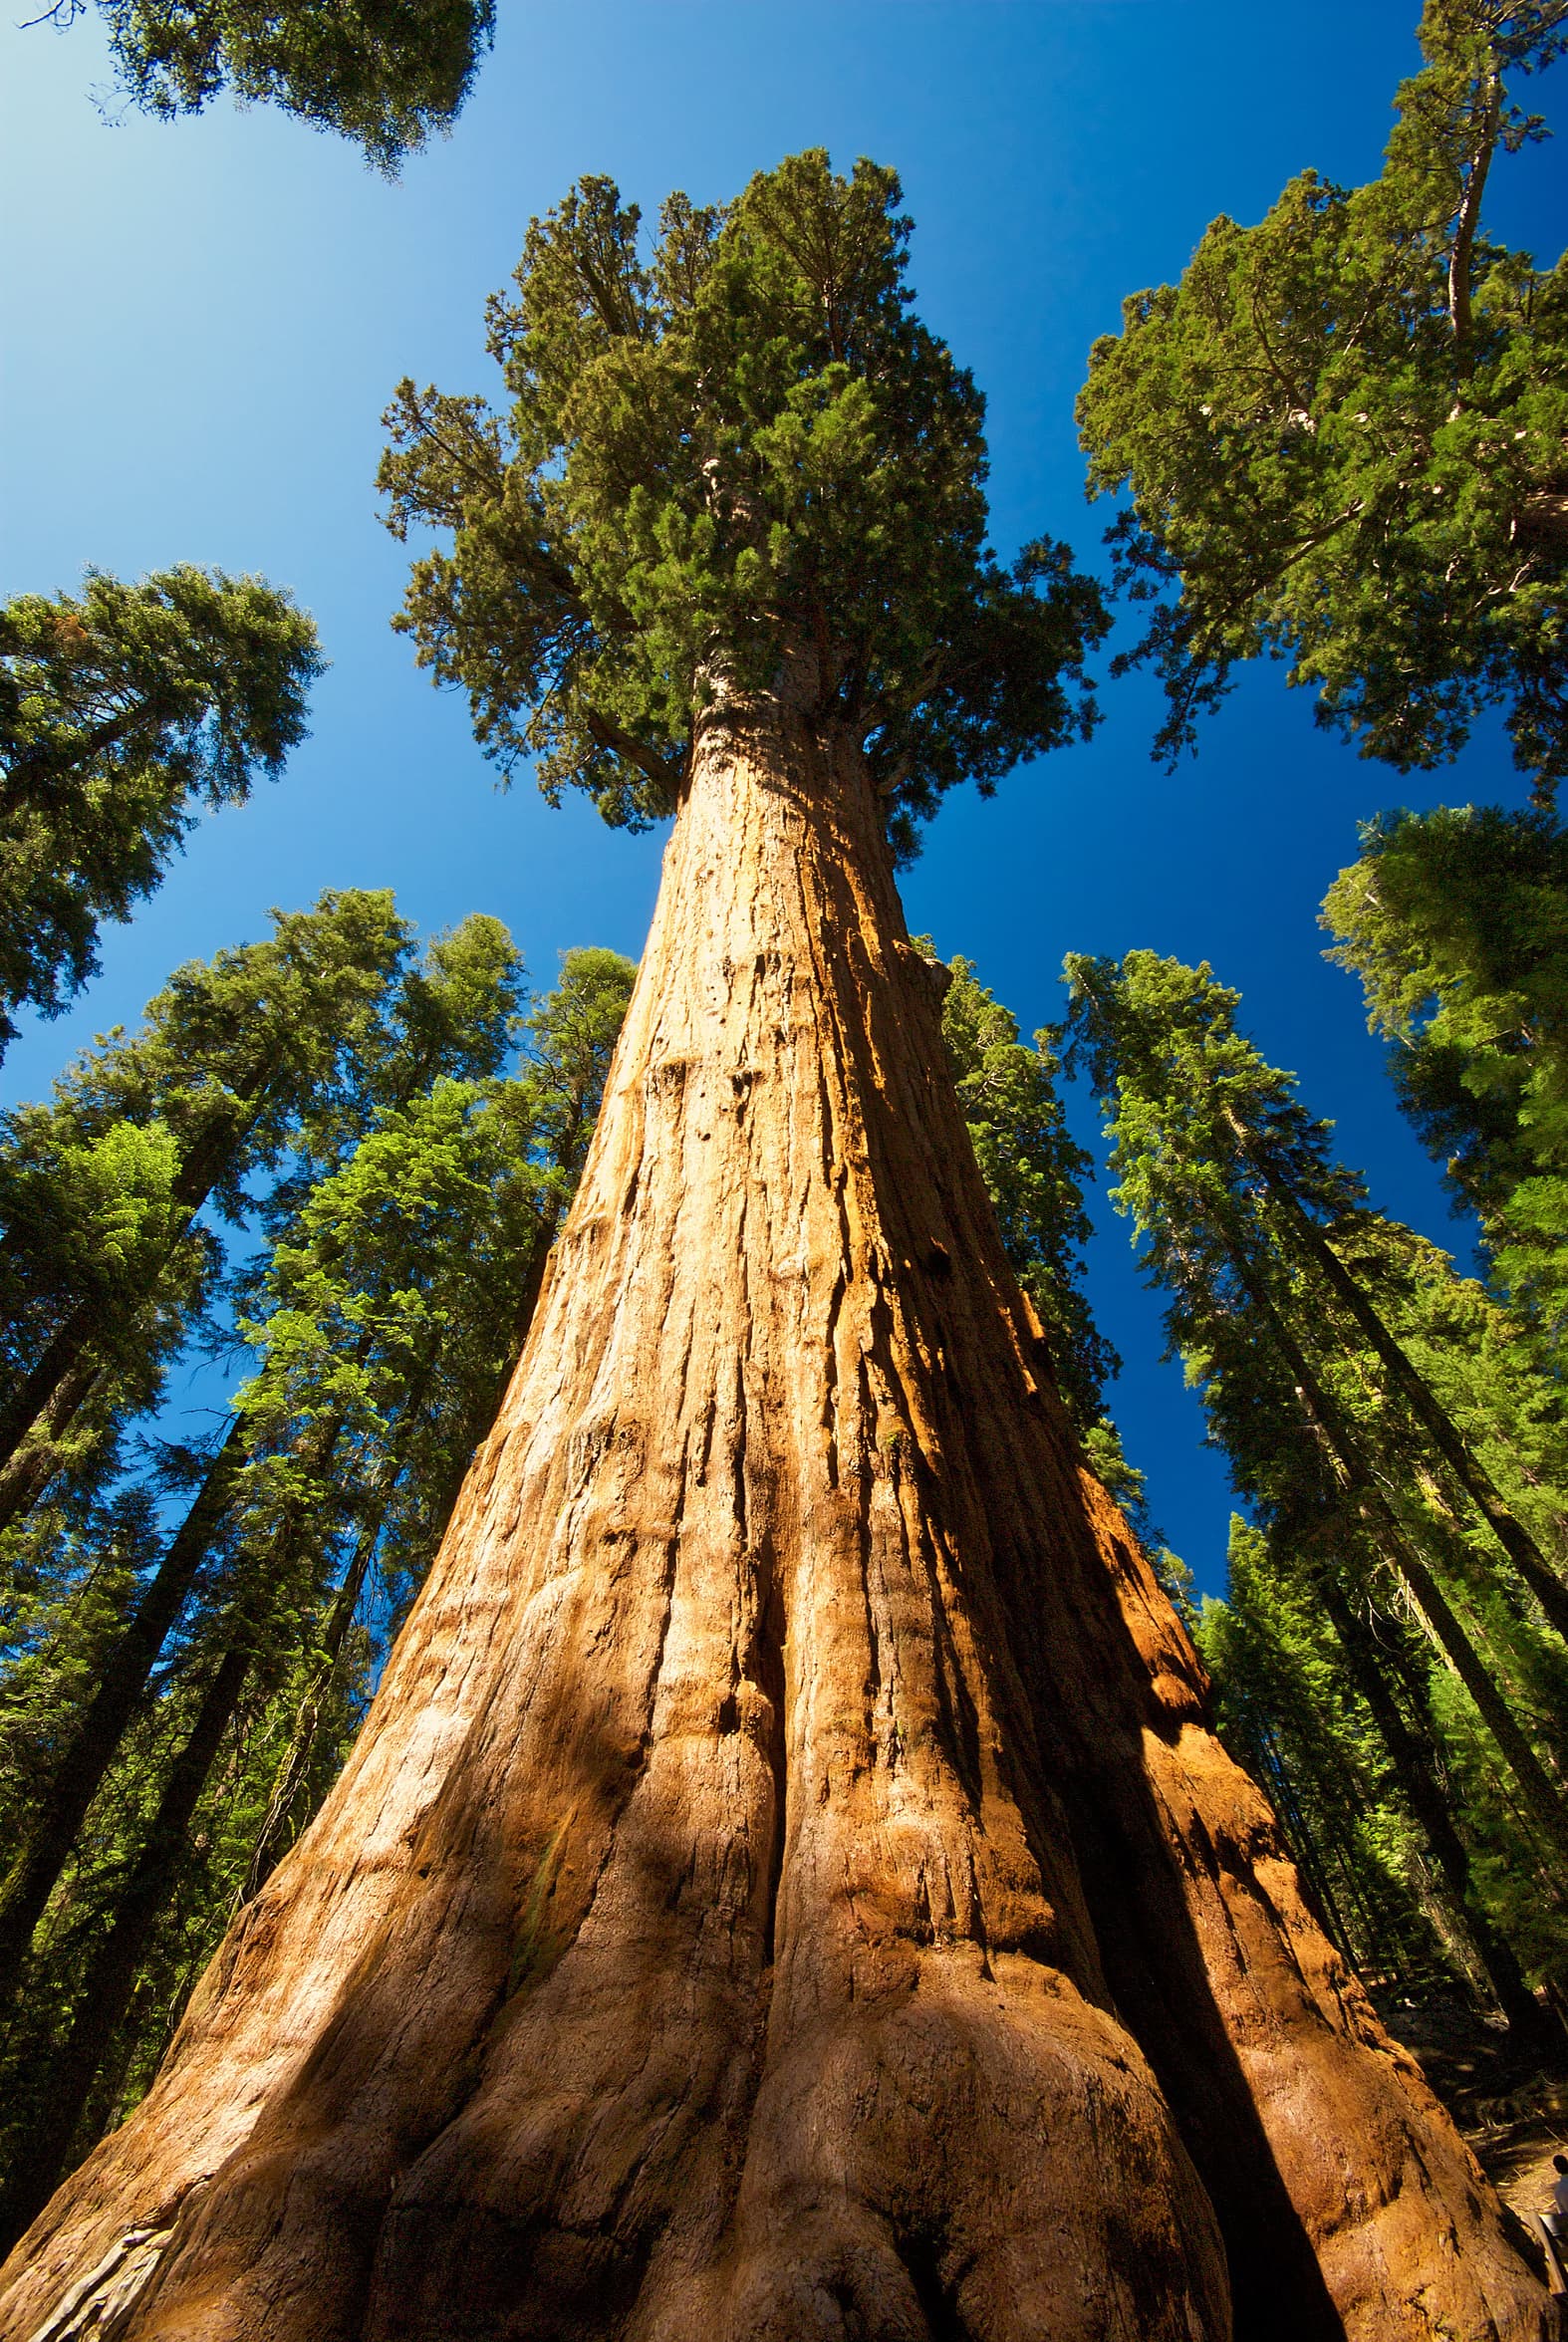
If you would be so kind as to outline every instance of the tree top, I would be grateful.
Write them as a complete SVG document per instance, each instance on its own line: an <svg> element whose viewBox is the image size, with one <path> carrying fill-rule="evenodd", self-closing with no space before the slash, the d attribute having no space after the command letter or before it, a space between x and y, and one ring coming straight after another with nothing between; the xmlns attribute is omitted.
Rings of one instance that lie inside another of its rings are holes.
<svg viewBox="0 0 1568 2342"><path fill-rule="evenodd" d="M902 844L948 786L971 777L987 790L1013 763L1086 732L1094 719L1082 659L1106 628L1099 594L1057 542L1035 541L1005 570L987 549L983 401L970 377L915 314L907 277L910 227L896 173L862 158L846 178L815 148L757 175L731 205L702 207L677 192L664 201L654 237L609 178L588 176L528 232L513 288L489 303L489 347L511 393L507 410L403 382L386 418L392 438L379 474L394 534L433 527L451 545L416 559L400 626L438 680L466 688L480 741L506 772L532 757L547 795L583 786L611 823L639 825L672 810L701 711L728 694L768 688L787 656L812 668L817 714L858 731Z"/></svg>

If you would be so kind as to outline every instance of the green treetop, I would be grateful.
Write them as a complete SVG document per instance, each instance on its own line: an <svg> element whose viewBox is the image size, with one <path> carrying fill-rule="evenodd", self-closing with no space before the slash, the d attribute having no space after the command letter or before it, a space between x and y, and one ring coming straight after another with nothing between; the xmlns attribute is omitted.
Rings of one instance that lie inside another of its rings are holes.
<svg viewBox="0 0 1568 2342"><path fill-rule="evenodd" d="M612 823L642 824L673 809L697 717L725 689L756 689L809 660L815 709L860 737L902 845L947 787L970 776L986 790L1012 765L1089 728L1081 660L1105 628L1097 589L1072 571L1066 548L1041 539L1005 571L987 551L982 401L970 379L913 314L897 176L863 159L845 179L814 149L757 176L729 207L702 208L670 195L652 245L608 178L588 177L528 232L513 294L491 300L488 339L512 399L505 411L404 382L387 417L392 441L380 471L394 534L434 527L452 546L417 559L401 619L437 679L467 689L479 739L506 771L532 755L547 795L581 785Z"/></svg>
<svg viewBox="0 0 1568 2342"><path fill-rule="evenodd" d="M1126 662L1153 656L1169 689L1170 715L1159 745L1173 756L1192 740L1195 715L1220 697L1234 662L1266 651L1290 658L1290 680L1316 689L1319 715L1402 769L1431 766L1453 755L1482 707L1504 709L1519 761L1548 788L1568 765L1568 710L1561 687L1561 636L1568 539L1568 262L1544 271L1485 235L1481 209L1492 162L1544 131L1511 95L1568 42L1565 1L1428 0L1420 27L1425 68L1398 91L1398 120L1380 178L1351 190L1303 172L1256 228L1216 219L1180 281L1128 299L1121 334L1097 342L1078 410L1094 488L1131 496L1112 533L1122 585L1154 608L1146 638Z"/></svg>
<svg viewBox="0 0 1568 2342"><path fill-rule="evenodd" d="M1371 1024L1392 1042L1392 1067L1402 1104L1444 1169L1458 1200L1479 1215L1494 1262L1514 1301L1555 1333L1568 1310L1568 834L1546 813L1442 807L1424 817L1403 813L1367 825L1361 860L1340 874L1324 904L1324 922L1339 939L1330 956L1361 975Z"/></svg>
<svg viewBox="0 0 1568 2342"><path fill-rule="evenodd" d="M313 622L283 593L263 583L182 566L131 586L90 571L82 597L23 595L0 607L0 1049L18 1030L10 1012L23 1004L54 1015L96 970L99 922L129 916L133 902L153 891L200 808L244 801L257 777L276 777L290 748L304 737L308 688L324 668Z"/></svg>

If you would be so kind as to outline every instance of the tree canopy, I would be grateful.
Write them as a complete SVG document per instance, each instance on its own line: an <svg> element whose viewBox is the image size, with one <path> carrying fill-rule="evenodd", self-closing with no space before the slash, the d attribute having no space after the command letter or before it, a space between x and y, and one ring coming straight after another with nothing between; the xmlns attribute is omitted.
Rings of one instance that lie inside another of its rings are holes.
<svg viewBox="0 0 1568 2342"><path fill-rule="evenodd" d="M270 102L314 128L336 131L359 143L372 163L392 176L406 152L421 146L432 130L445 130L462 106L493 35L494 0L273 0L258 8L244 0L98 0L122 89L135 106L166 118L196 112L226 89L240 102ZM67 26L85 12L89 0L54 0L39 20Z"/></svg>
<svg viewBox="0 0 1568 2342"><path fill-rule="evenodd" d="M436 678L467 690L479 740L506 772L532 756L547 794L580 785L612 823L642 824L673 809L696 720L723 690L756 688L809 662L813 705L860 735L902 845L947 787L971 777L987 790L1015 763L1086 731L1094 719L1082 659L1106 627L1099 595L1061 545L1041 538L1005 570L987 548L982 400L971 379L914 314L907 279L909 227L895 173L863 159L846 179L819 148L786 159L722 208L668 196L653 243L610 179L588 176L528 232L513 291L489 303L489 345L512 398L507 410L403 382L386 419L392 438L380 472L394 534L433 528L452 544L416 559L400 625Z"/></svg>
<svg viewBox="0 0 1568 2342"><path fill-rule="evenodd" d="M1484 707L1504 711L1518 762L1548 789L1568 767L1568 709L1562 690L1563 598L1568 559L1568 260L1545 269L1486 234L1482 207L1492 163L1545 131L1513 94L1568 43L1564 1L1429 0L1420 25L1425 68L1399 88L1398 119L1380 178L1350 189L1304 171L1255 228L1215 219L1180 281L1126 300L1122 333L1097 342L1078 410L1093 488L1130 495L1111 534L1121 585L1153 608L1144 641L1121 663L1153 658L1170 694L1160 749L1174 757L1194 739L1196 715L1219 699L1235 662L1266 651L1290 659L1290 680L1316 690L1319 717L1404 770L1449 759Z"/></svg>
<svg viewBox="0 0 1568 2342"><path fill-rule="evenodd" d="M288 594L263 582L183 565L132 584L90 570L81 597L21 595L0 607L0 1046L17 1034L12 1010L24 1005L52 1015L98 970L97 934L103 918L126 919L134 902L152 892L201 809L244 802L257 778L276 778L290 749L305 736L308 689L325 668L314 624Z"/></svg>
<svg viewBox="0 0 1568 2342"><path fill-rule="evenodd" d="M311 912L275 913L273 935L176 969L131 1037L116 1029L72 1067L49 1102L22 1106L0 1120L0 1522L16 1518L60 1470L99 1455L117 1421L150 1403L169 1358L223 1271L215 1220L241 1225L258 1206L257 1173L273 1174L259 1201L264 1215L286 1210L294 1190L357 1139L376 1103L399 1092L405 982L418 1026L431 1022L432 982L409 976L410 935L387 892L328 894ZM508 972L514 954L497 921L476 920L434 949Z"/></svg>

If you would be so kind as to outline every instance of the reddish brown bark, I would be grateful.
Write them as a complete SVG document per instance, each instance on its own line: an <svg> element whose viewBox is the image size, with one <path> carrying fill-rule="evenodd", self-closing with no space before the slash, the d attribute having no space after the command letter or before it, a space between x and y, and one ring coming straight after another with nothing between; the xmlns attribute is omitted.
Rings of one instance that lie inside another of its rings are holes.
<svg viewBox="0 0 1568 2342"><path fill-rule="evenodd" d="M65 2342L100 2295L127 2311L122 2336L243 2342L1220 2342L1232 2329L1259 2342L1537 2336L1545 2303L1463 2146L1310 1918L1268 1811L1207 1730L1191 1648L1071 1440L997 1238L943 1068L932 979L907 943L872 795L854 749L771 702L707 726L590 1161L513 1386L338 1790L224 1945L148 2101L60 2194L8 2265L3 2334Z"/></svg>

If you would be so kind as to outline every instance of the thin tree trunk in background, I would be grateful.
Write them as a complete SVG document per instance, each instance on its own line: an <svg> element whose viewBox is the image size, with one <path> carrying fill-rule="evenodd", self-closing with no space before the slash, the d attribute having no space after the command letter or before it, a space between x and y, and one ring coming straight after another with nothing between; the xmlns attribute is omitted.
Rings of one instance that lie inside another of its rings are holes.
<svg viewBox="0 0 1568 2342"><path fill-rule="evenodd" d="M1259 1772L1270 1788L1273 1803L1289 1840L1298 1870L1316 1901L1318 1915L1333 1946L1351 1965L1356 1965L1352 1940L1331 1885L1328 1868L1295 1790L1288 1765L1266 1728L1263 1735L1268 1745L1257 1749Z"/></svg>
<svg viewBox="0 0 1568 2342"><path fill-rule="evenodd" d="M93 1305L79 1302L46 1344L37 1361L0 1410L0 1501L8 1504L0 1519L0 1527L7 1526L18 1508L9 1488L12 1465L23 1440L45 1415L92 1334L98 1314ZM65 1427L51 1422L46 1428L53 1437ZM92 1382L92 1372L88 1374L84 1388ZM80 1404L81 1392L77 1394L73 1407Z"/></svg>
<svg viewBox="0 0 1568 2342"><path fill-rule="evenodd" d="M25 1435L0 1467L0 1532L22 1518L40 1501L61 1464L59 1442L100 1379L101 1367L96 1355L88 1355L61 1378L41 1419L34 1422Z"/></svg>
<svg viewBox="0 0 1568 2342"><path fill-rule="evenodd" d="M34 1931L71 1852L84 1817L109 1768L223 1516L246 1445L245 1419L236 1417L134 1612L101 1664L97 1688L49 1782L34 1792L35 1816L32 1831L0 1893L0 2021L23 1985L22 1964Z"/></svg>
<svg viewBox="0 0 1568 2342"><path fill-rule="evenodd" d="M219 1951L149 2098L59 2195L8 2266L0 2330L25 2342L135 2225L172 2226L122 2329L125 2342L430 2342L437 2336L739 2342L1277 2342L1535 2338L1544 2301L1454 2130L1309 1916L1268 1808L1208 1730L1192 1650L1044 1385L1043 1342L1007 1268L943 1061L934 984L907 941L876 802L855 745L770 700L707 721L590 1159L516 1377L338 1787Z"/></svg>
<svg viewBox="0 0 1568 2342"><path fill-rule="evenodd" d="M1547 1840L1559 1865L1568 1870L1568 1811L1451 1605L1381 1486L1350 1424L1316 1374L1238 1243L1230 1244L1230 1257L1239 1279L1267 1325L1281 1357L1295 1381L1300 1403L1310 1424L1321 1431L1353 1502L1389 1556L1452 1670L1475 1706L1505 1762L1535 1827Z"/></svg>
<svg viewBox="0 0 1568 2342"><path fill-rule="evenodd" d="M106 1658L99 1685L47 1787L35 1792L37 1809L31 1834L17 1856L0 1898L0 2025L7 2021L29 1986L25 1960L31 1938L76 1843L77 1835L144 1694L158 1657L233 1502L236 1482L252 1451L248 1419L234 1418L135 1612ZM324 1472L342 1435L343 1418L326 1416L312 1424L307 1452L311 1467ZM269 1559L275 1581L300 1545L298 1520L276 1540ZM369 1337L362 1337L355 1356L368 1354Z"/></svg>
<svg viewBox="0 0 1568 2342"><path fill-rule="evenodd" d="M1280 1202L1300 1241L1377 1354L1461 1486L1475 1504L1497 1542L1559 1636L1568 1642L1568 1589L1524 1525L1518 1521L1423 1376L1286 1181L1272 1167L1265 1151L1252 1144L1234 1117L1229 1118L1239 1144L1262 1175L1269 1193Z"/></svg>
<svg viewBox="0 0 1568 2342"><path fill-rule="evenodd" d="M1474 1894L1468 1856L1432 1763L1431 1753L1405 1718L1369 1645L1369 1637L1328 1568L1315 1573L1312 1580L1344 1655L1351 1681L1367 1706L1400 1792L1446 1888L1451 1925L1459 1927L1510 2028L1524 2041L1539 2044L1552 2037L1552 2028L1527 1985L1510 1947L1497 1935Z"/></svg>
<svg viewBox="0 0 1568 2342"><path fill-rule="evenodd" d="M147 1939L165 1903L186 1848L189 1825L227 1727L236 1710L253 1658L248 1646L230 1649L216 1670L185 1739L169 1768L157 1809L128 1882L117 1897L114 1921L87 1970L79 2010L62 2051L52 2061L41 2116L14 2159L14 2177L0 2206L0 2241L9 2246L50 2196L60 2176L101 2065L128 2010Z"/></svg>
<svg viewBox="0 0 1568 2342"><path fill-rule="evenodd" d="M343 1646L354 1619L379 1539L395 1472L390 1468L382 1473L343 1580L335 1592L330 1615L319 1645L321 1656L297 1707L294 1731L278 1772L252 1853L241 1899L248 1900L258 1893L282 1855L279 1840L298 1801L314 1752L322 1702L337 1680Z"/></svg>

